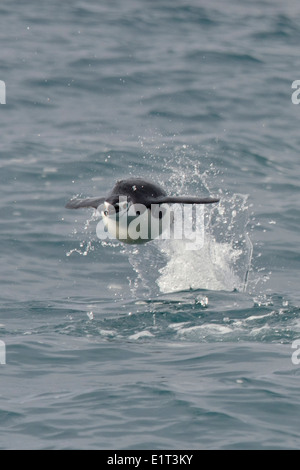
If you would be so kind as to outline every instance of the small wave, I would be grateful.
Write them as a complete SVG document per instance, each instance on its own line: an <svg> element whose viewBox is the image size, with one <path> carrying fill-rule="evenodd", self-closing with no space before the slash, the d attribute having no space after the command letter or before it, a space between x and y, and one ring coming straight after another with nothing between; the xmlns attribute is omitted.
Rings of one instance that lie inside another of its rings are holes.
<svg viewBox="0 0 300 470"><path fill-rule="evenodd" d="M254 63L258 65L263 63L262 61L253 55L248 54L230 53L224 51L202 50L195 50L187 55L187 59L191 60L195 60L199 59L212 62L220 62L228 64L237 63Z"/></svg>

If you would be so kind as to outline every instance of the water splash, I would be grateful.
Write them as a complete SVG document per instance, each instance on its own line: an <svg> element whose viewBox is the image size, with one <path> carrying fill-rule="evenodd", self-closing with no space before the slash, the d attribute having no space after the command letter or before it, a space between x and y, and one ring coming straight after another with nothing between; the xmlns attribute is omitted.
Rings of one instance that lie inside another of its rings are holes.
<svg viewBox="0 0 300 470"><path fill-rule="evenodd" d="M159 240L151 242L147 245L128 250L129 260L138 276L134 292L143 290L139 286L147 287L151 294L155 294L155 286L159 288L157 293L167 293L192 289L222 290L229 291L245 291L247 287L248 274L252 256L252 244L246 230L248 220L247 213L246 197L239 195L234 195L223 199L222 204L214 209L207 209L203 246L196 250L188 250L188 240Z"/></svg>
<svg viewBox="0 0 300 470"><path fill-rule="evenodd" d="M91 223L96 221L99 217L99 213L95 210L89 218L85 221L84 226L80 230L83 239L84 240L80 241L79 248L75 248L68 251L65 256L69 257L75 253L79 254L81 256L87 256L90 252L94 251L94 243L96 239L94 232L94 227L91 226ZM72 234L77 236L78 231L75 227Z"/></svg>
<svg viewBox="0 0 300 470"><path fill-rule="evenodd" d="M248 233L249 209L246 195L236 194L218 190L221 200L219 204L205 207L204 244L200 249L190 251L186 240L156 240L141 247L127 249L129 260L137 274L137 278L132 292L140 294L145 288L150 295L195 289L219 290L232 291L245 291L247 287L249 270L251 265L253 247ZM195 155L187 156L193 151L187 144L176 149L176 166L174 160L166 157L164 167L168 169L168 181L164 186L169 193L178 194L212 194L209 185L218 175L218 171L211 162L200 162L199 158L195 159ZM186 234L188 239L190 234Z"/></svg>
<svg viewBox="0 0 300 470"><path fill-rule="evenodd" d="M94 250L94 246L92 245L92 241L85 242L83 241L81 242L80 243L80 248L77 248L69 250L66 254L67 257L71 256L74 253L76 253L82 256L87 256L89 252Z"/></svg>

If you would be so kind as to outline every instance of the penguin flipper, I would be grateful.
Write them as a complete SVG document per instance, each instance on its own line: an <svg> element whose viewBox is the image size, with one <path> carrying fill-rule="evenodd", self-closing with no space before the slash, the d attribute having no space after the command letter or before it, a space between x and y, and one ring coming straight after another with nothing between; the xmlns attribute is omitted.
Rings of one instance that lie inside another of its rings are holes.
<svg viewBox="0 0 300 470"><path fill-rule="evenodd" d="M207 204L216 203L220 201L220 199L218 198L202 198L190 196L166 196L162 197L157 197L153 203L159 204L167 203L174 204L172 203L187 204Z"/></svg>
<svg viewBox="0 0 300 470"><path fill-rule="evenodd" d="M91 207L97 209L99 205L103 203L105 200L104 196L100 198L87 198L83 199L77 198L72 199L64 206L68 209L73 209L86 208Z"/></svg>

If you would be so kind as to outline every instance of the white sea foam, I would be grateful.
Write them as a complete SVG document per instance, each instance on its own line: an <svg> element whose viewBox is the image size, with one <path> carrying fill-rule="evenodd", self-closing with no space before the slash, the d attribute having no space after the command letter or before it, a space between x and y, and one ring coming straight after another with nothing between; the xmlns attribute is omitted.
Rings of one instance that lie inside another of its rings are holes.
<svg viewBox="0 0 300 470"><path fill-rule="evenodd" d="M146 330L139 332L130 336L129 339L134 340L139 340L140 338L153 337L154 335L150 332Z"/></svg>

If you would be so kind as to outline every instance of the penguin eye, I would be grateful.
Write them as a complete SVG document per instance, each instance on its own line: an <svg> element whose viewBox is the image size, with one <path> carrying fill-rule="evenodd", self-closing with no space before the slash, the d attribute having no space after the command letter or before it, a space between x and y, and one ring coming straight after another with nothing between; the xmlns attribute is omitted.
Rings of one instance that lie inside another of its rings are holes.
<svg viewBox="0 0 300 470"><path fill-rule="evenodd" d="M108 216L108 210L106 210L103 212L104 216Z"/></svg>

